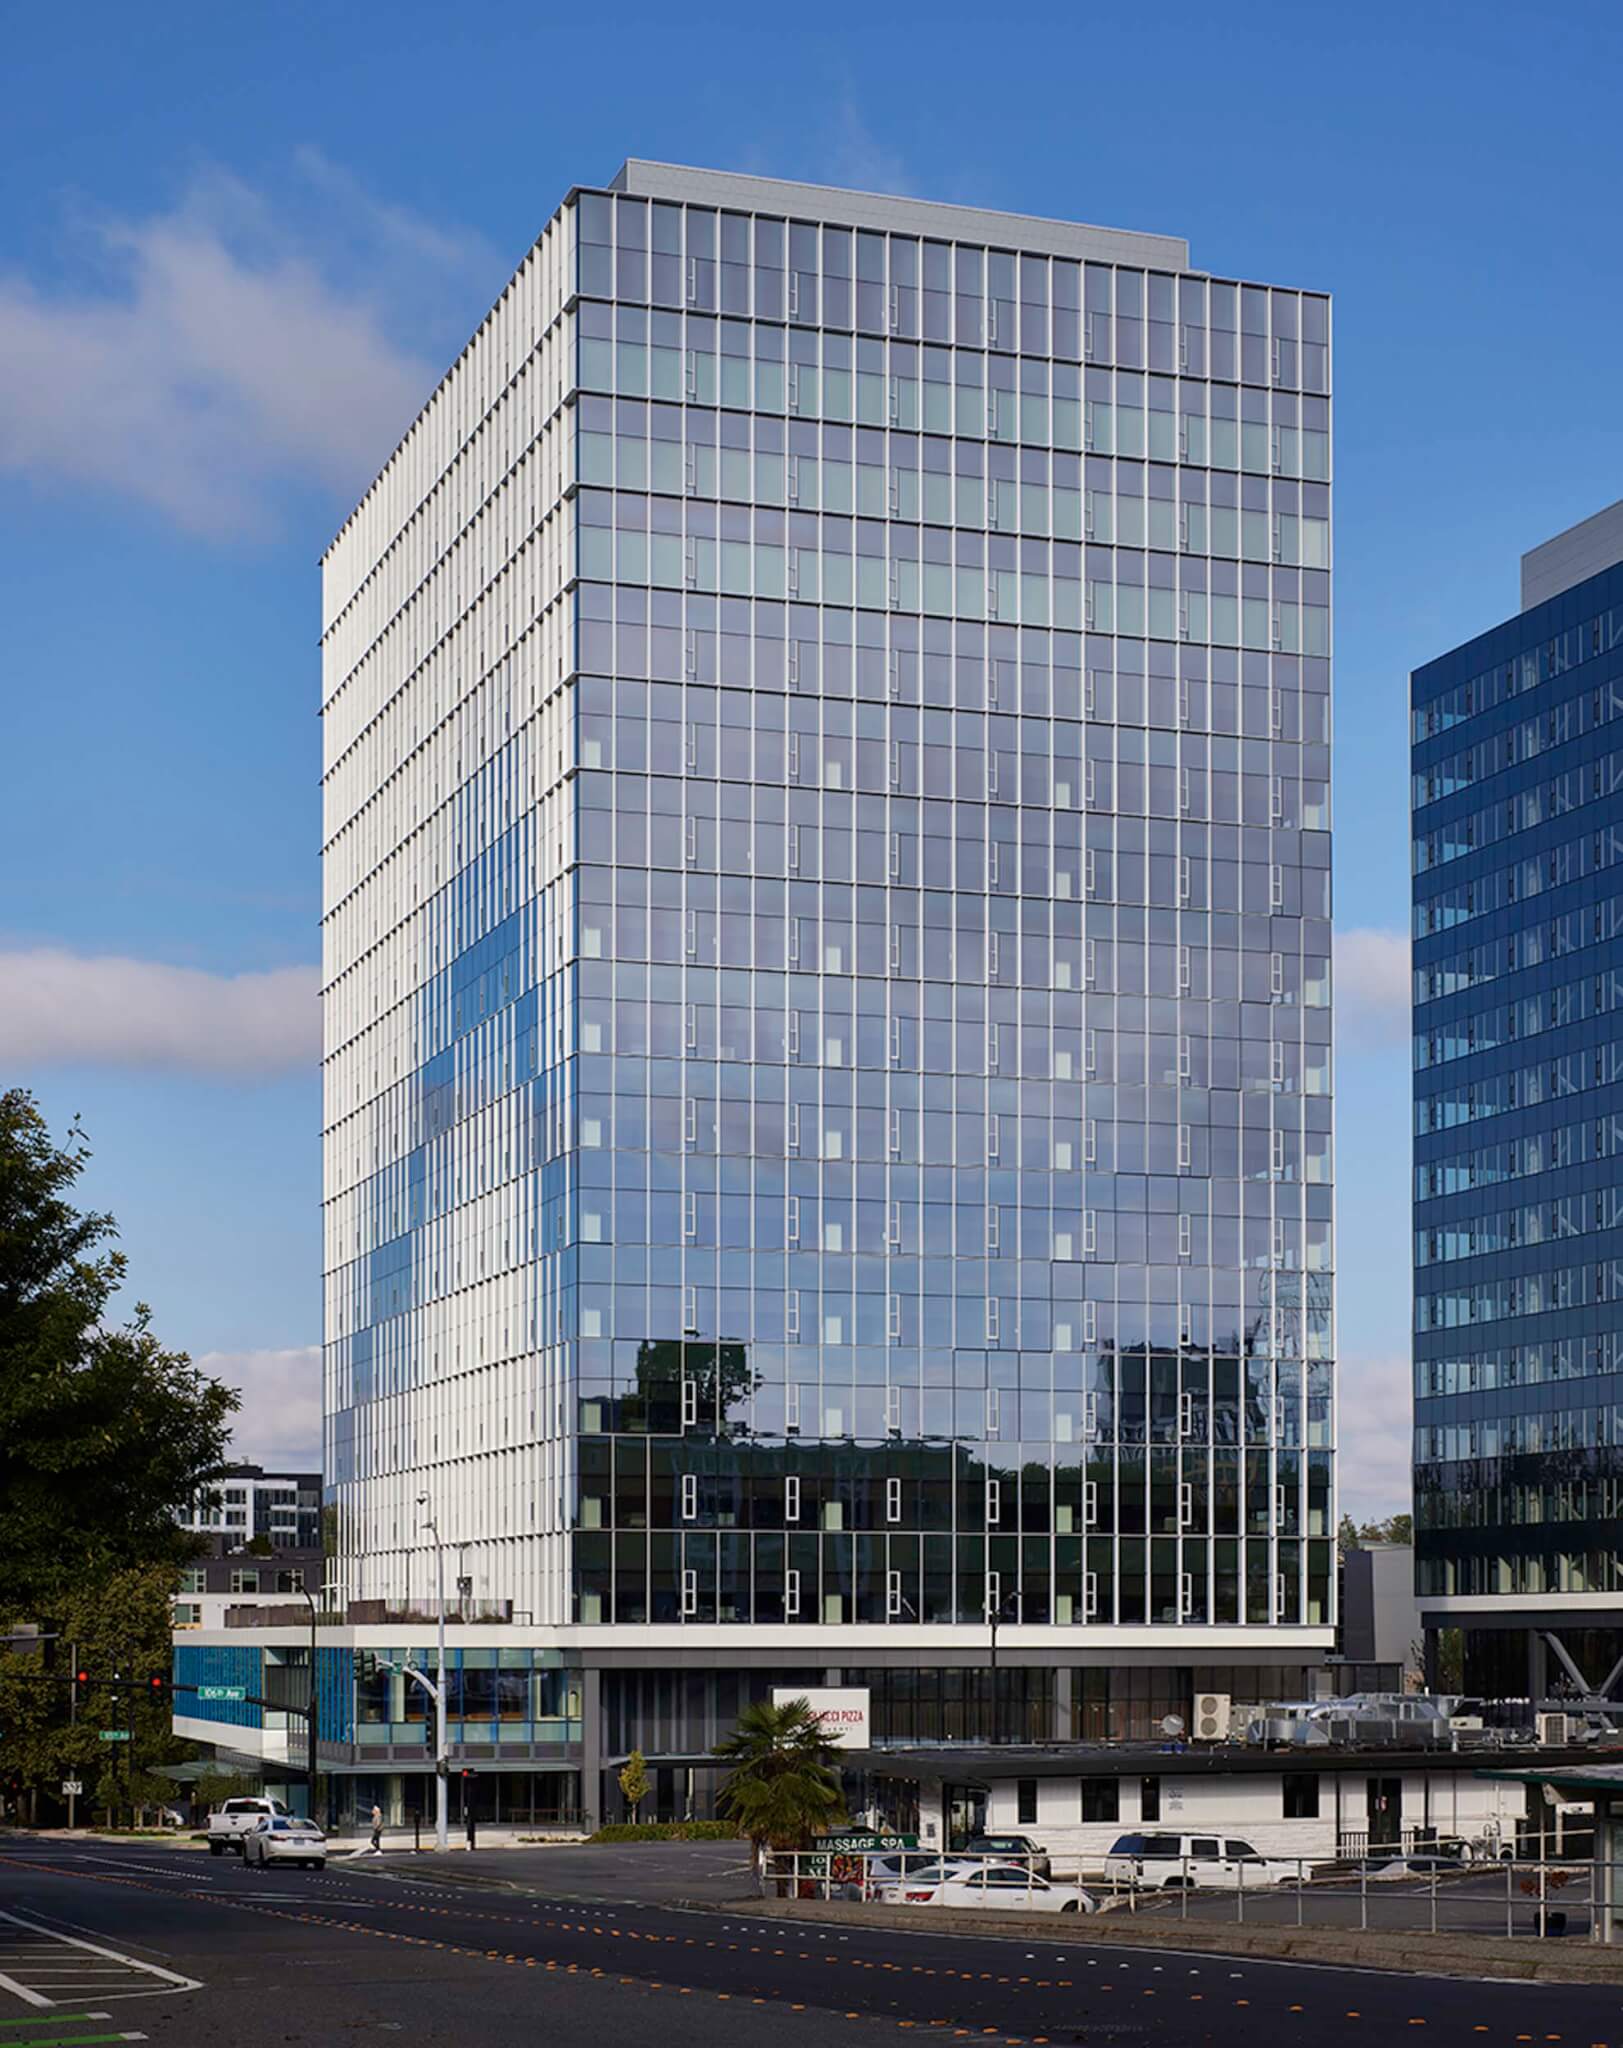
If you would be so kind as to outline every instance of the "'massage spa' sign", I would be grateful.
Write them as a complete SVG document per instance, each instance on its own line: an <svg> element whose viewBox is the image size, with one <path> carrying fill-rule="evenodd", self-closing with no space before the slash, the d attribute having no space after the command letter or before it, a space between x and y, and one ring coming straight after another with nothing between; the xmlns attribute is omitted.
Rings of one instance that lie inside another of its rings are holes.
<svg viewBox="0 0 1623 2048"><path fill-rule="evenodd" d="M772 1700L775 1707L803 1697L821 1720L826 1738L834 1745L863 1749L870 1745L870 1691L866 1688L795 1689L778 1687L773 1689Z"/></svg>

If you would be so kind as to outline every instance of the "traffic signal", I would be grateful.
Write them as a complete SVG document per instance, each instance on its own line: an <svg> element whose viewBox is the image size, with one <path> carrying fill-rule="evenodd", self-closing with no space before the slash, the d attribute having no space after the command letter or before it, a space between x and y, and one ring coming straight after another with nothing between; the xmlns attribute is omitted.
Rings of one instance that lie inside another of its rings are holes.
<svg viewBox="0 0 1623 2048"><path fill-rule="evenodd" d="M163 1674L151 1674L147 1681L149 1692L160 1696L167 1688L170 1680Z"/></svg>
<svg viewBox="0 0 1623 2048"><path fill-rule="evenodd" d="M87 1668L78 1668L74 1674L75 1682L81 1685L88 1685L90 1681L90 1674Z"/></svg>
<svg viewBox="0 0 1623 2048"><path fill-rule="evenodd" d="M464 1768L459 1775L465 1780L473 1778L476 1774L474 1770L470 1768Z"/></svg>

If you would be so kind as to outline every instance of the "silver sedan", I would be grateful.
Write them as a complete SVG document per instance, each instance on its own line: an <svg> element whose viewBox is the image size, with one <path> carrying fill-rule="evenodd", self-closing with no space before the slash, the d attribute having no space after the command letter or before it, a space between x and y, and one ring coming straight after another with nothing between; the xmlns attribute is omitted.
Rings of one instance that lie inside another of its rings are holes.
<svg viewBox="0 0 1623 2048"><path fill-rule="evenodd" d="M272 1863L287 1863L317 1869L324 1868L327 1856L326 1841L322 1830L313 1823L302 1819L267 1815L243 1839L243 1857L246 1864L263 1868Z"/></svg>

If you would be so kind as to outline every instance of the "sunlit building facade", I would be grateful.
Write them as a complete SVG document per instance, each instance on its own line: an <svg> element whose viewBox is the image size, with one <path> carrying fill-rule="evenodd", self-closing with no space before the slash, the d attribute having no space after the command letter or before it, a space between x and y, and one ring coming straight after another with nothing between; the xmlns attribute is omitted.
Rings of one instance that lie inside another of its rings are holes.
<svg viewBox="0 0 1623 2048"><path fill-rule="evenodd" d="M1326 298L1194 273L1179 240L631 161L608 189L573 191L325 559L326 1455L346 1598L420 1608L433 1589L428 1512L475 1600L569 1650L587 1673L586 1743L629 1744L672 1674L872 1678L917 1734L985 1733L990 1619L1013 1729L1147 1728L1204 1686L1252 1697L1300 1687L1334 1632L1333 1185L1330 1025L1330 347ZM691 1749L716 1720L715 1694L668 1733Z"/></svg>

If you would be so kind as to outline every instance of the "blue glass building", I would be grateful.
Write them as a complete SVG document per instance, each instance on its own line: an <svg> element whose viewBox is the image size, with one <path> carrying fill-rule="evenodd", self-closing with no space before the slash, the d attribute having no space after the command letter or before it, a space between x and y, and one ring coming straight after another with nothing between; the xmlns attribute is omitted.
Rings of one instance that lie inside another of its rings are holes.
<svg viewBox="0 0 1623 2048"><path fill-rule="evenodd" d="M1415 1498L1418 1589L1428 1630L1464 1628L1468 1691L1541 1697L1566 1657L1586 1684L1599 1684L1623 1648L1623 1549L1617 1541L1623 1429L1617 1374L1623 1361L1623 949L1623 507L1614 507L1525 557L1521 613L1412 674L1413 813Z"/></svg>
<svg viewBox="0 0 1623 2048"><path fill-rule="evenodd" d="M1146 1733L1198 1693L1296 1693L1333 1638L1333 1171L1330 1082L1330 345L1325 297L1196 272L1180 240L632 162L608 188L573 192L326 558L327 1472L347 1599L420 1608L431 1585L422 1496L472 1588L583 1670L585 1744L698 1747L771 1672L872 1683L880 1733L988 1733L992 1620L1011 1731Z"/></svg>

